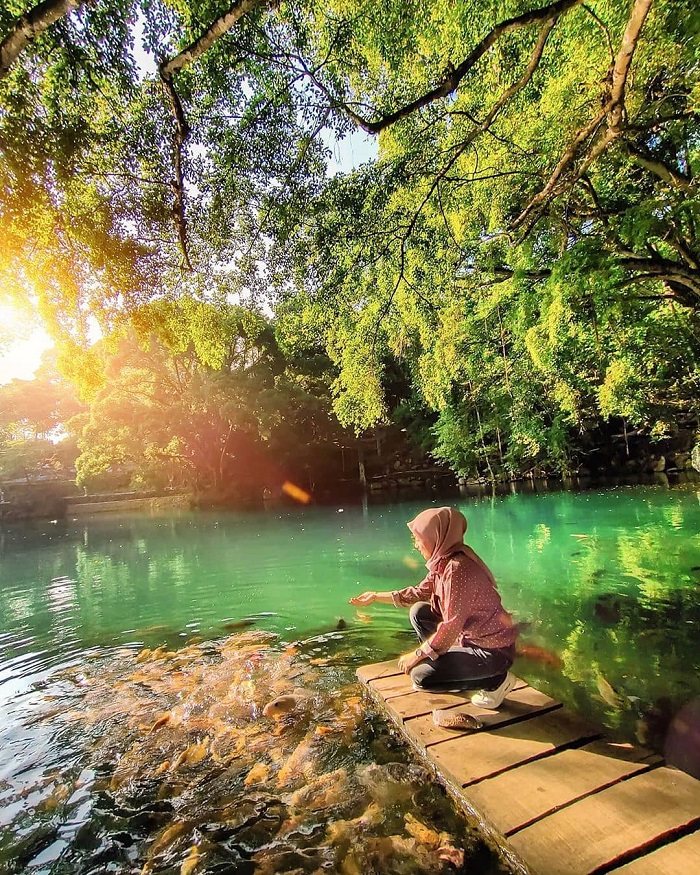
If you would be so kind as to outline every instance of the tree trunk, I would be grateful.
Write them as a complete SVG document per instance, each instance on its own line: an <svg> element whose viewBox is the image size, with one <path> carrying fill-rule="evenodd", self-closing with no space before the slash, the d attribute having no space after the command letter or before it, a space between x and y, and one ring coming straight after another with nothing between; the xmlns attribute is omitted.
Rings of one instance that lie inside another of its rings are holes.
<svg viewBox="0 0 700 875"><path fill-rule="evenodd" d="M362 449L358 448L358 461L359 475L360 483L365 491L367 486L364 456Z"/></svg>

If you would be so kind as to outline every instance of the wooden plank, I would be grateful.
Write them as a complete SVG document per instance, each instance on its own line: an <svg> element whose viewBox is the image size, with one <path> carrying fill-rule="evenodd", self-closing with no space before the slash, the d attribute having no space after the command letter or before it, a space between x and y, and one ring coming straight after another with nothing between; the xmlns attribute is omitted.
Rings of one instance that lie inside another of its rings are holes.
<svg viewBox="0 0 700 875"><path fill-rule="evenodd" d="M392 675L401 674L397 664L397 659L392 659L384 662L362 666L356 670L356 675L361 682L366 684L375 679Z"/></svg>
<svg viewBox="0 0 700 875"><path fill-rule="evenodd" d="M632 773L648 769L651 752L646 749L629 745L619 745L604 741L597 741L579 748L560 751L555 755L533 761L472 786L469 791L470 797L502 834L508 836L525 825L550 813L555 809L618 781Z"/></svg>
<svg viewBox="0 0 700 875"><path fill-rule="evenodd" d="M400 674L376 679L369 682L368 686L373 690L381 694L382 698L386 700L394 696L413 692L411 677L401 672Z"/></svg>
<svg viewBox="0 0 700 875"><path fill-rule="evenodd" d="M657 766L659 758L642 748L601 741L598 729L567 713L559 703L520 682L497 712L473 707L469 691L457 694L413 691L410 678L399 672L395 659L359 669L357 674L379 706L433 767L449 792L497 846L513 871L543 875L588 875L596 871L637 875L655 875L695 871L700 853L700 782L680 771ZM487 726L473 734L459 733L434 726L431 713L435 708L478 716Z"/></svg>
<svg viewBox="0 0 700 875"><path fill-rule="evenodd" d="M562 705L549 697L529 687L525 687L510 694L497 711L480 708L470 703L455 704L445 709L456 714L462 713L478 718L486 729L492 729L557 709ZM455 740L461 737L466 737L466 733L435 726L431 709L424 713L408 719L406 730L421 747L427 748L431 745L448 740ZM385 704L391 713L399 717L396 707L402 700L393 699Z"/></svg>
<svg viewBox="0 0 700 875"><path fill-rule="evenodd" d="M666 767L661 767L648 772L633 775L624 781L581 800L552 814L521 830L509 838L509 845L526 860L528 865L536 872L566 875L585 875L624 854L692 821L700 811L700 782L686 773Z"/></svg>
<svg viewBox="0 0 700 875"><path fill-rule="evenodd" d="M598 734L591 726L560 709L522 721L491 730L477 732L431 745L428 749L429 754L445 777L460 787L464 787L530 760L546 755L559 748L573 743L593 740ZM412 735L410 720L405 726L407 734ZM424 746L414 737L414 743Z"/></svg>
<svg viewBox="0 0 700 875"><path fill-rule="evenodd" d="M384 705L396 719L403 721L420 715L431 714L433 709L450 709L460 706L469 705L471 693L445 693L415 692L411 695L406 695L392 698Z"/></svg>
<svg viewBox="0 0 700 875"><path fill-rule="evenodd" d="M385 704L394 717L401 720L405 720L422 715L431 714L433 709L451 709L460 706L467 706L471 709L475 707L471 705L470 700L473 691L465 691L460 693L415 692L413 696L403 696L399 698L393 698ZM509 694L501 710L507 706L514 699L519 700L517 695L520 691L531 690L523 681L517 681L515 690ZM479 713L488 714L497 714L497 712L481 709Z"/></svg>
<svg viewBox="0 0 700 875"><path fill-rule="evenodd" d="M672 875L672 873L691 873L700 869L700 830L683 837L650 853L614 870L615 875L659 875Z"/></svg>

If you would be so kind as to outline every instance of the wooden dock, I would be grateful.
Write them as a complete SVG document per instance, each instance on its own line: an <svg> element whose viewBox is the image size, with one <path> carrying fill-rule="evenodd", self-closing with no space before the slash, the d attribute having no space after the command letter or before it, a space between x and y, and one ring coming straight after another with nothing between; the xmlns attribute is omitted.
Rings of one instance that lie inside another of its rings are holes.
<svg viewBox="0 0 700 875"><path fill-rule="evenodd" d="M623 875L671 875L700 872L700 780L664 764L662 758L645 749L607 741L599 730L566 711L561 704L520 681L497 712L473 707L467 694L413 692L410 678L398 671L396 660L362 667L356 673L383 714L391 719L457 802L481 827L515 871L535 875L602 875L611 871ZM433 723L432 709L448 709L478 717L484 728L472 733L440 728Z"/></svg>

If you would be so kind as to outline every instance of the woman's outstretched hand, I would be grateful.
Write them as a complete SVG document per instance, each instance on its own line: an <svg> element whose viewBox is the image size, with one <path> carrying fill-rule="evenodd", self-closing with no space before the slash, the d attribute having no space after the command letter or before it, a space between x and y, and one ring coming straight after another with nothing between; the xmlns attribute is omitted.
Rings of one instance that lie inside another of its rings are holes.
<svg viewBox="0 0 700 875"><path fill-rule="evenodd" d="M367 591L357 596L353 597L348 601L352 605L367 606L375 601L377 597L377 593L373 591Z"/></svg>

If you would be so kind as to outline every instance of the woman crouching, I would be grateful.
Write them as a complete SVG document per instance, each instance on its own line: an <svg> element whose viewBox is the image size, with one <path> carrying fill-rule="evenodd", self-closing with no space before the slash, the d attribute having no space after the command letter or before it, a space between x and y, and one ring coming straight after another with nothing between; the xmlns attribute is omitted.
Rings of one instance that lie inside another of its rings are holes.
<svg viewBox="0 0 700 875"><path fill-rule="evenodd" d="M428 574L419 585L391 592L366 592L349 600L351 604L366 606L376 601L410 608L410 621L419 638L420 647L399 657L399 668L411 676L415 690L446 691L477 690L471 699L474 704L484 708L497 709L514 686L516 680L509 671L514 659L517 630L510 614L503 608L493 575L487 566L463 540L468 525L465 516L454 508L443 507L424 511L407 524L414 538L414 545L426 560Z"/></svg>

